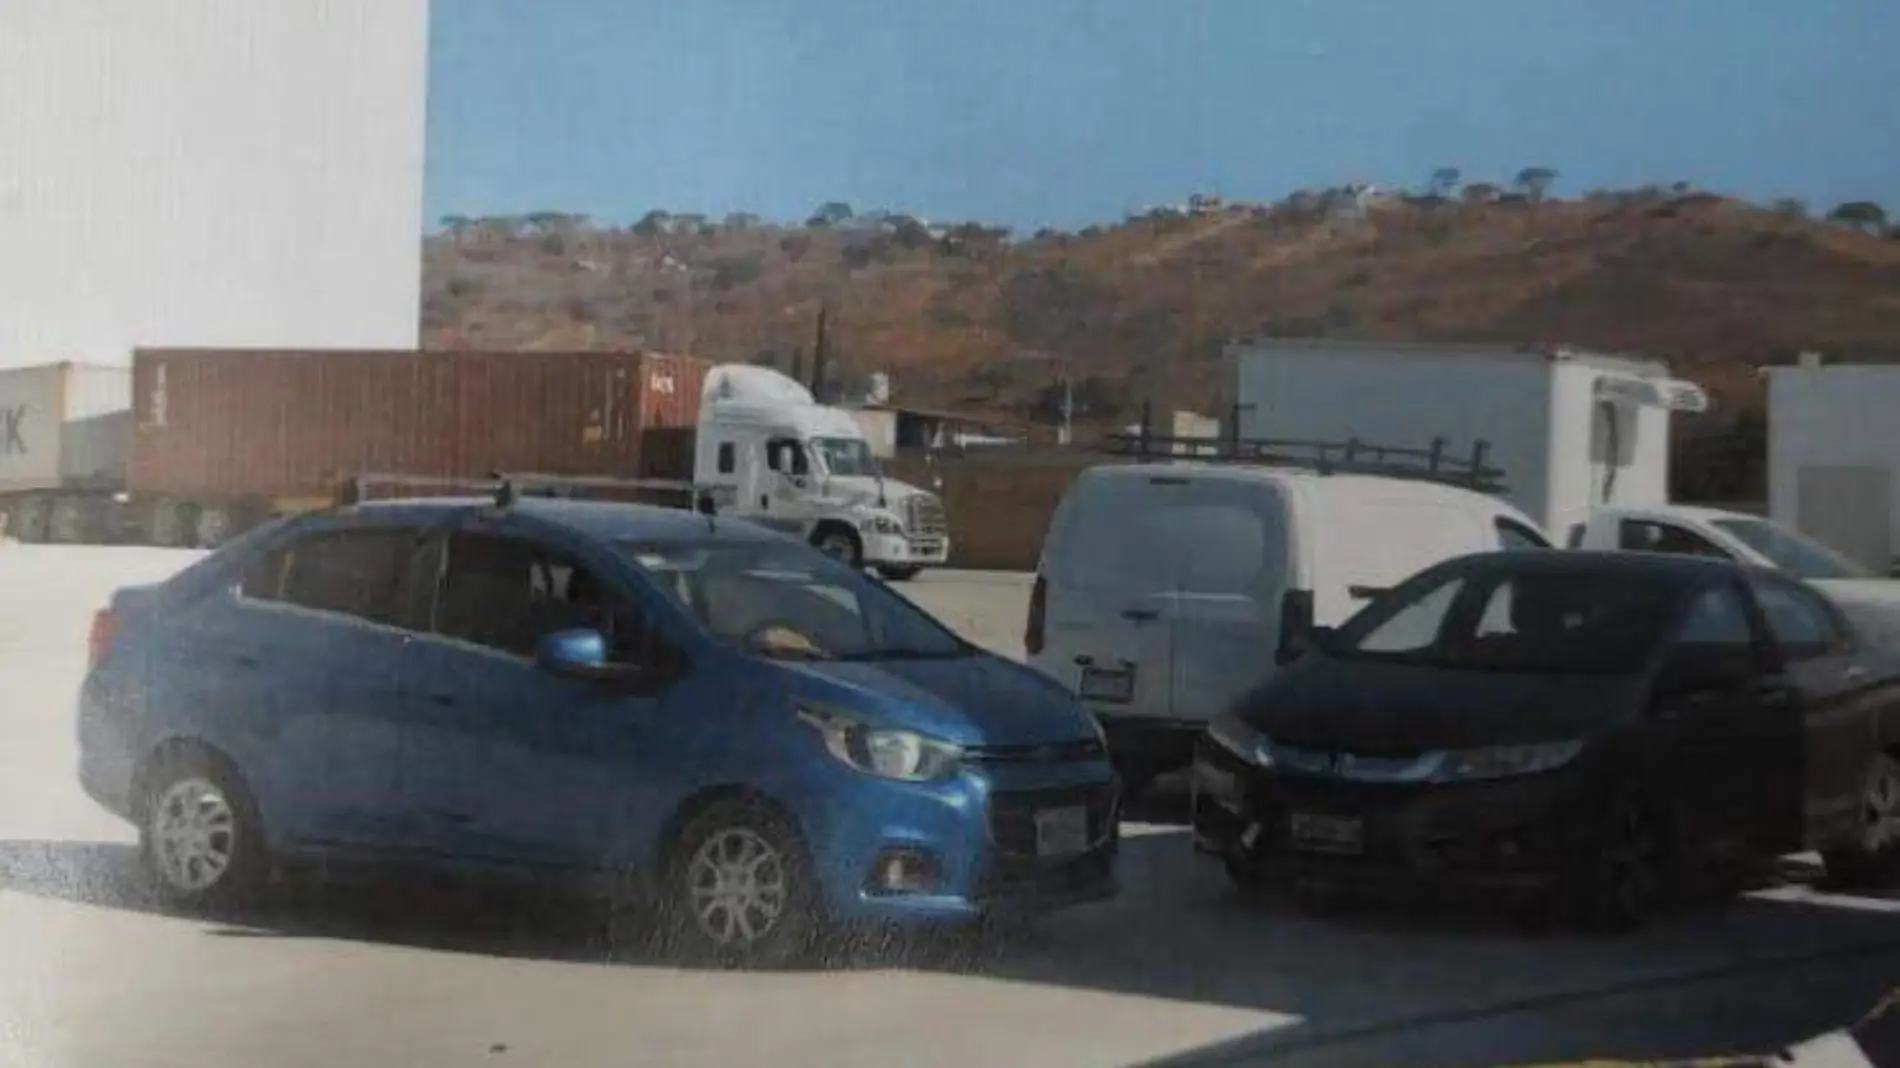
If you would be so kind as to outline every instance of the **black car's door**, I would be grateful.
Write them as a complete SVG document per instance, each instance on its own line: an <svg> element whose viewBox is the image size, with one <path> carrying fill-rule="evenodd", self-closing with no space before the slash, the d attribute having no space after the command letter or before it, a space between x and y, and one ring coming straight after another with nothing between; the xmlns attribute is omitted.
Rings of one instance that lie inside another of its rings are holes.
<svg viewBox="0 0 1900 1068"><path fill-rule="evenodd" d="M1733 850L1780 833L1799 798L1798 716L1794 695L1741 585L1725 577L1697 593L1674 629L1657 676L1650 711L1659 762L1659 786L1674 799L1690 847L1699 850Z"/></svg>
<svg viewBox="0 0 1900 1068"><path fill-rule="evenodd" d="M1859 650L1850 625L1832 603L1812 588L1779 575L1765 572L1749 575L1749 587L1794 689L1797 707L1800 791L1798 809L1787 814L1787 849L1796 849L1856 829L1864 776L1875 742L1874 718L1886 692L1886 679L1876 670L1874 658Z"/></svg>

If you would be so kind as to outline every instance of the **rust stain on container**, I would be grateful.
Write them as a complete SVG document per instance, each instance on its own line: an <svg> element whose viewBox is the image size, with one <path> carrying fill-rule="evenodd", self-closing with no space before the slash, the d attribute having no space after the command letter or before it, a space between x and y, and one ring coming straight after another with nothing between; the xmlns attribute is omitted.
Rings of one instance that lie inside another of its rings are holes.
<svg viewBox="0 0 1900 1068"><path fill-rule="evenodd" d="M143 349L134 354L133 392L136 432L130 473L131 488L141 492L227 496L324 494L350 474L377 472L476 478L498 469L615 477L639 475L646 432L656 426L689 431L696 421L706 363L689 357L633 352L296 351Z"/></svg>

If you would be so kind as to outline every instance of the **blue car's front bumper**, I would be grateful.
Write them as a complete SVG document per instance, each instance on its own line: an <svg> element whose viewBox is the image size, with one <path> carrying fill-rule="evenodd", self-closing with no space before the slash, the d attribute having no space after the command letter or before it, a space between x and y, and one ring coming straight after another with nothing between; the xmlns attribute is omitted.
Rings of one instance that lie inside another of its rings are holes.
<svg viewBox="0 0 1900 1068"><path fill-rule="evenodd" d="M1057 765L977 767L942 783L908 784L868 779L827 807L811 831L813 854L831 918L841 921L929 922L966 920L997 913L1043 912L1115 895L1119 807L1118 788L1105 761ZM1037 811L1077 808L1086 813L1086 840L1080 849L1038 854ZM880 868L898 853L930 873L920 886L895 891L879 881Z"/></svg>

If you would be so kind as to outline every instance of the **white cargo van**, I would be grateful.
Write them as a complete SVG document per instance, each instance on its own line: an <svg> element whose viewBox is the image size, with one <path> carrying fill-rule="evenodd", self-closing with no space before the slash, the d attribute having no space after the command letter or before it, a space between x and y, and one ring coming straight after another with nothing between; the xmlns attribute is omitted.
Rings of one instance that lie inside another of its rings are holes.
<svg viewBox="0 0 1900 1068"><path fill-rule="evenodd" d="M1209 720L1293 655L1306 627L1337 625L1375 594L1431 564L1469 552L1551 546L1532 519L1497 497L1433 481L1228 464L1167 463L1097 466L1080 475L1054 514L1033 587L1025 640L1030 663L1076 692L1099 716L1124 779L1131 789L1188 762L1195 739Z"/></svg>

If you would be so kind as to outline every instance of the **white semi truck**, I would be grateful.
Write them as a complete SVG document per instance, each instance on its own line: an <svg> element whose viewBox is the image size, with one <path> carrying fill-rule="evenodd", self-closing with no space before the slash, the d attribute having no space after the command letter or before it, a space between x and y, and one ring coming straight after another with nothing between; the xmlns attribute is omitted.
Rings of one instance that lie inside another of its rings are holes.
<svg viewBox="0 0 1900 1068"><path fill-rule="evenodd" d="M887 579L908 579L927 567L945 565L951 545L944 507L933 492L884 477L862 428L847 410L818 404L809 390L793 379L769 368L722 364L709 371L704 388L694 452L694 488L710 495L720 512L795 533L844 562L875 569Z"/></svg>

